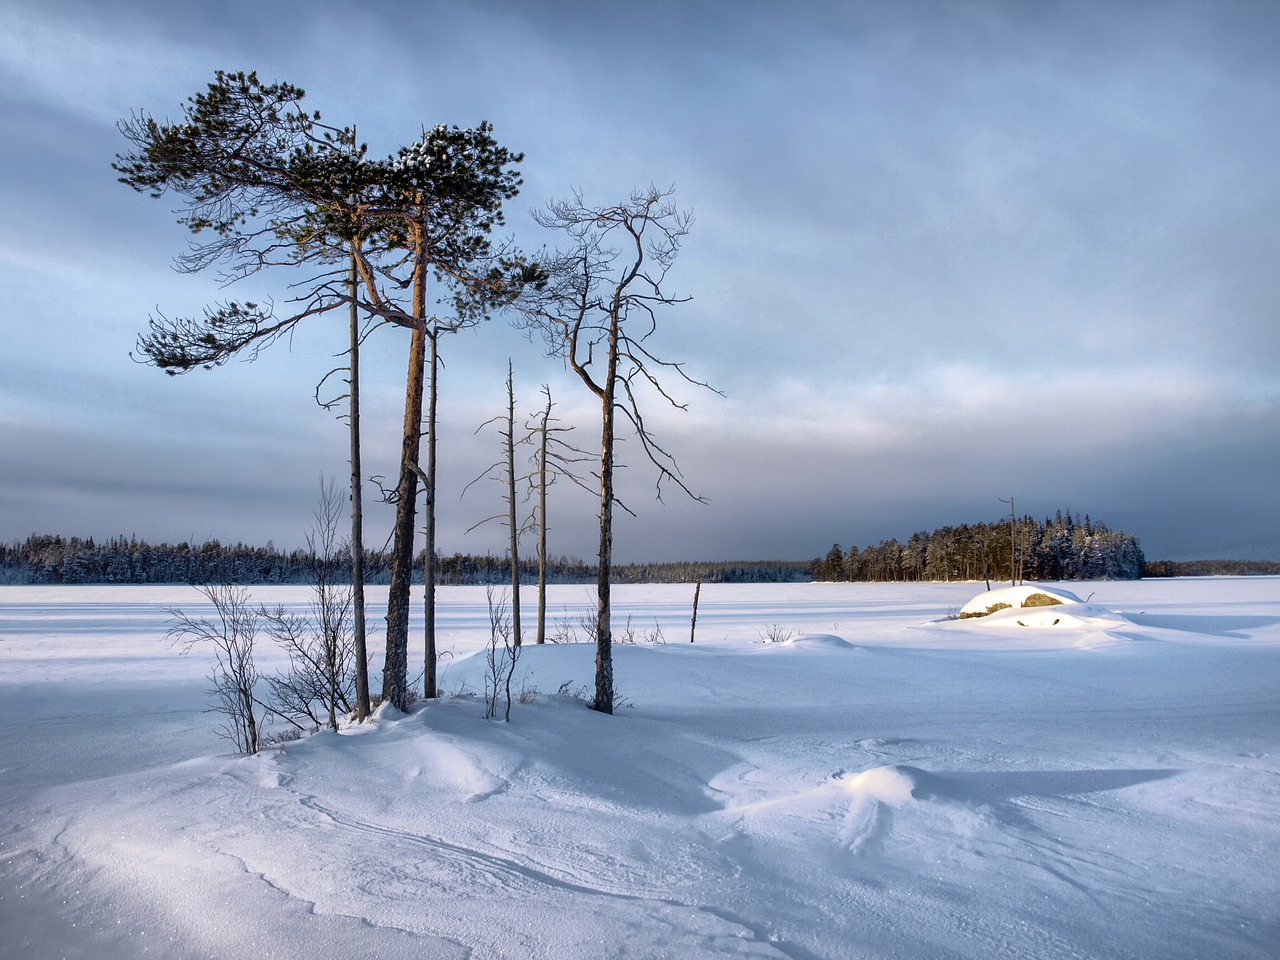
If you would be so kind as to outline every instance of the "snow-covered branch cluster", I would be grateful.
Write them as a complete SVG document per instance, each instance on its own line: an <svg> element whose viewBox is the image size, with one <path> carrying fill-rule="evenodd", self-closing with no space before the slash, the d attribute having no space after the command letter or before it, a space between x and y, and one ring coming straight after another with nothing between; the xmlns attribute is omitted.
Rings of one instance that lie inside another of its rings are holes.
<svg viewBox="0 0 1280 960"><path fill-rule="evenodd" d="M438 153L440 141L447 129L445 125L439 123L428 133L424 133L419 141L400 149L397 158L389 164L394 172L408 172L431 169L433 162L433 154Z"/></svg>

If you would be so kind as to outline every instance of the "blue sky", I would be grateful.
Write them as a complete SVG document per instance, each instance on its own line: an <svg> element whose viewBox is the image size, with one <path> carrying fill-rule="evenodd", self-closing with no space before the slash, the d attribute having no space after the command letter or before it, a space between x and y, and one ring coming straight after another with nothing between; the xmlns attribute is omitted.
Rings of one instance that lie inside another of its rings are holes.
<svg viewBox="0 0 1280 960"><path fill-rule="evenodd" d="M297 544L308 526L319 475L346 476L344 426L314 404L313 387L341 348L341 320L322 321L255 361L171 379L128 356L150 313L186 314L221 296L287 298L290 276L260 276L224 292L212 276L177 275L170 264L187 240L169 208L116 184L110 162L125 145L115 123L137 109L171 117L220 67L298 83L328 120L355 124L375 155L387 155L431 125L493 121L499 141L525 154L523 194L507 208L510 231L529 246L542 243L528 212L574 189L603 204L650 183L668 186L697 219L670 281L692 300L661 317L657 345L726 395L681 389L687 413L650 406L653 426L708 504L653 500L653 477L624 444L624 499L640 516L619 520L616 548L621 559L801 558L950 523L998 518L1004 496L1035 515L1074 509L1137 535L1150 559L1214 556L1280 559L1280 321L1280 6L1268 2L542 3L368 3L359 12L324 3L71 3L6 0L0 8L0 133L7 148L0 178L0 540L41 532ZM531 413L546 382L583 446L594 447L598 413L560 368L501 320L447 342L442 401L441 550L500 551L501 530L463 531L496 509L497 485L461 488L496 457L496 437L473 430L501 410L507 356L515 363L520 408ZM394 471L406 338L389 330L372 341L365 369L368 472ZM595 504L567 491L552 518L552 551L591 558ZM390 510L371 506L370 528L385 536Z"/></svg>

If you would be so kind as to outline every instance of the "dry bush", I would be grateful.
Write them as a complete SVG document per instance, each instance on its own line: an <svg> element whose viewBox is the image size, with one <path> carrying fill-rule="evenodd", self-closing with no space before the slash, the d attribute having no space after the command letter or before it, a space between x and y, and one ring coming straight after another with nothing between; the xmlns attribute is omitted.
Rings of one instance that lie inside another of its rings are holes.
<svg viewBox="0 0 1280 960"><path fill-rule="evenodd" d="M761 636L764 643L787 643L797 635L797 631L783 627L779 624L775 623L767 626L761 632Z"/></svg>
<svg viewBox="0 0 1280 960"><path fill-rule="evenodd" d="M218 734L232 741L239 753L255 754L261 745L254 690L259 678L254 661L254 647L259 627L259 612L252 607L247 589L227 584L208 584L196 588L214 607L215 617L193 617L178 609L170 609L171 625L165 636L185 654L198 646L212 649L215 661L210 673L215 699L213 710L226 718L225 724L215 728Z"/></svg>

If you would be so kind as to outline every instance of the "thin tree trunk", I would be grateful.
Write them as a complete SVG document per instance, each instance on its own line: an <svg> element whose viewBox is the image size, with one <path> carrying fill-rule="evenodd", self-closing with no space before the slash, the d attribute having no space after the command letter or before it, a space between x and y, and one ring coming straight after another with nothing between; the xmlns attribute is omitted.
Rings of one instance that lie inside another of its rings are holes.
<svg viewBox="0 0 1280 960"><path fill-rule="evenodd" d="M614 694L611 642L611 601L610 592L612 553L612 523L614 496L613 473L614 465L615 399L617 356L618 320L616 313L612 320L608 368L601 399L602 407L600 537L598 554L596 691L593 709L608 714L613 714Z"/></svg>
<svg viewBox="0 0 1280 960"><path fill-rule="evenodd" d="M518 547L519 531L517 520L517 505L515 492L514 423L514 389L512 365L510 359L507 383L508 389L508 413L506 435L506 451L507 459L509 544L511 569L512 597L511 605L512 615L513 645L518 648L522 641L520 614L520 580Z"/></svg>
<svg viewBox="0 0 1280 960"><path fill-rule="evenodd" d="M332 591L334 587L331 582L333 571L330 566L332 555L331 551L332 542L331 538L325 547L326 555L318 561L322 564L321 582L316 596L321 608L321 621L324 634L324 643L328 688L327 695L329 729L338 730L337 707L339 686L338 679L338 637L339 625L333 620L334 606Z"/></svg>
<svg viewBox="0 0 1280 960"><path fill-rule="evenodd" d="M611 653L611 600L610 595L613 491L613 465L612 448L613 418L612 403L605 406L602 436L600 525L597 591L597 641L595 710L609 714L613 713L613 675Z"/></svg>
<svg viewBox="0 0 1280 960"><path fill-rule="evenodd" d="M1017 557L1016 538L1016 515L1013 494L1009 500L1011 508L1011 558L1010 562L1011 578L1011 586L1017 585L1016 561Z"/></svg>
<svg viewBox="0 0 1280 960"><path fill-rule="evenodd" d="M539 571L537 630L537 644L545 644L545 629L547 582L547 473L548 431L551 406L551 397L549 391L547 404L543 415L540 434L539 474L538 539Z"/></svg>
<svg viewBox="0 0 1280 960"><path fill-rule="evenodd" d="M438 359L438 344L439 330L435 329L430 338L430 368L426 486L426 541L424 557L424 697L431 700L438 696L437 676L435 604L436 582L435 558L436 528L436 459L437 437Z"/></svg>
<svg viewBox="0 0 1280 960"><path fill-rule="evenodd" d="M348 281L351 299L350 312L350 360L349 405L351 483L351 568L353 599L353 627L356 662L356 715L359 722L369 717L371 707L370 700L365 622L364 555L362 532L362 479L360 429L359 338L359 326L356 302L356 265L353 251Z"/></svg>
<svg viewBox="0 0 1280 960"><path fill-rule="evenodd" d="M256 754L259 748L257 726L253 708L253 690L242 688L241 692L245 716L247 720L248 748L248 753Z"/></svg>
<svg viewBox="0 0 1280 960"><path fill-rule="evenodd" d="M690 643L694 643L697 616L700 593L702 582L699 578L696 583L691 620Z"/></svg>

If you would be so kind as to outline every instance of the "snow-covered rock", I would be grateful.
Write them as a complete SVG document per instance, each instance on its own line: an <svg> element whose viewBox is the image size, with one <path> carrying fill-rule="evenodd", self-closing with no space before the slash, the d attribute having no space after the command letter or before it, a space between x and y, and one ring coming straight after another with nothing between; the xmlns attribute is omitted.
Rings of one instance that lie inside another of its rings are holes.
<svg viewBox="0 0 1280 960"><path fill-rule="evenodd" d="M960 612L960 617L965 618L986 616L1008 608L1039 608L1067 604L1077 604L1085 602L1079 597L1066 590L1031 584L990 590L975 597L963 606Z"/></svg>

